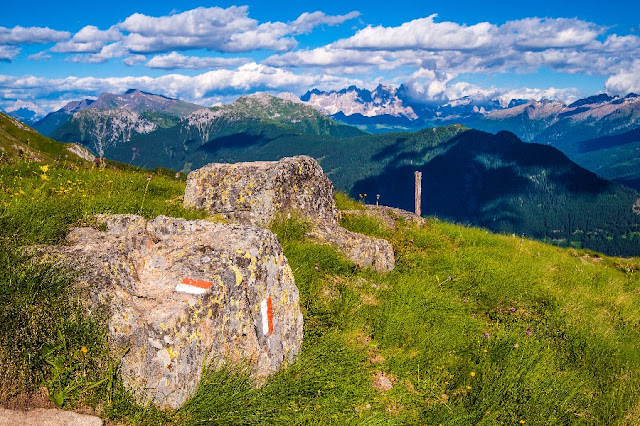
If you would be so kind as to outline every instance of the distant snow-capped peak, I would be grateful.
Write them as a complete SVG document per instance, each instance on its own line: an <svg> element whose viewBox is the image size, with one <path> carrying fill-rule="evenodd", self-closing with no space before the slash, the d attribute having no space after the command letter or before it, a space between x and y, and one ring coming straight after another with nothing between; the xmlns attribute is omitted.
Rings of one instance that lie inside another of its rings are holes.
<svg viewBox="0 0 640 426"><path fill-rule="evenodd" d="M357 114L368 117L384 115L388 115L396 117L405 117L414 121L418 116L410 106L404 104L402 100L397 96L398 89L390 86L380 85L372 91L364 89L359 89L354 86L338 91L323 92L315 89L308 92L299 99L303 102L328 115L333 115L340 112L347 116Z"/></svg>

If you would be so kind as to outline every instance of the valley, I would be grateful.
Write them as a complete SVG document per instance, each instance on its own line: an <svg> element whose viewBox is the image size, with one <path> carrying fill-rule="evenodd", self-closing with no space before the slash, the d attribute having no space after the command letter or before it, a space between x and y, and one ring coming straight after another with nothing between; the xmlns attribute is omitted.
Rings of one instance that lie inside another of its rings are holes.
<svg viewBox="0 0 640 426"><path fill-rule="evenodd" d="M614 255L639 255L640 217L632 208L640 195L628 187L605 180L575 164L570 158L579 157L582 161L604 173L611 166L618 171L608 177L633 185L637 175L625 171L633 169L633 160L619 161L624 152L613 155L614 150L625 151L634 146L634 131L603 144L597 141L570 144L561 138L566 156L549 144L524 143L510 132L487 133L456 125L405 132L371 134L335 121L304 103L263 94L242 97L230 104L214 108L175 107L179 101L158 97L163 110L140 109L141 99L156 96L130 90L120 97L120 106L106 101L115 95L104 95L100 108L86 107L70 116L67 121L52 133L55 139L78 143L106 158L147 168L159 167L188 172L209 163L270 160L302 154L316 158L339 190L370 204L378 193L382 204L412 210L413 199L412 172L421 170L425 177L422 202L424 214L462 223L485 227L495 232L529 236L564 246L582 247ZM532 102L492 112L487 115L546 117L549 109L555 111L562 106L547 106L543 115ZM619 104L631 109L637 98L630 97ZM601 159L603 149L611 150L610 163ZM595 101L586 101L570 108L583 108ZM525 128L512 126L512 130L523 133Z"/></svg>

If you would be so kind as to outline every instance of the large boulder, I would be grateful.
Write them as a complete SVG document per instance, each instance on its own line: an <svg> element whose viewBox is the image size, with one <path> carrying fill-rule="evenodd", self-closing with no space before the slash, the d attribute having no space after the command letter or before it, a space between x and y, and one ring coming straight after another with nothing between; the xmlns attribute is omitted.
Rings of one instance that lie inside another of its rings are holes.
<svg viewBox="0 0 640 426"><path fill-rule="evenodd" d="M192 172L188 176L184 199L185 206L204 210L212 214L220 214L235 222L268 226L278 214L296 214L312 221L325 222L338 224L340 216L333 197L333 185L323 172L321 167L313 158L306 156L296 156L282 159L276 162L259 161L230 164L222 163L212 163Z"/></svg>
<svg viewBox="0 0 640 426"><path fill-rule="evenodd" d="M291 270L275 235L262 228L160 217L150 221L135 215L108 215L98 217L99 229L85 227L72 229L66 241L69 245L47 248L81 271L77 286L90 297L92 307L103 307L108 317L108 329L115 353L122 358L121 370L124 381L134 392L140 402L152 401L162 408L179 408L196 390L205 364L219 365L224 362L248 362L253 366L257 379L273 373L297 354L301 346L303 325L298 293Z"/></svg>
<svg viewBox="0 0 640 426"><path fill-rule="evenodd" d="M387 241L348 231L339 226L340 213L336 206L333 194L334 190L333 185L317 162L309 156L295 156L271 162L249 162L229 164L223 163L212 163L192 172L188 176L184 199L184 206L204 210L213 215L221 215L233 222L267 226L278 216L288 217L293 214L312 223L314 229L307 235L316 241L334 246L358 266L371 268L383 272L392 270L394 266L394 254L392 246Z"/></svg>

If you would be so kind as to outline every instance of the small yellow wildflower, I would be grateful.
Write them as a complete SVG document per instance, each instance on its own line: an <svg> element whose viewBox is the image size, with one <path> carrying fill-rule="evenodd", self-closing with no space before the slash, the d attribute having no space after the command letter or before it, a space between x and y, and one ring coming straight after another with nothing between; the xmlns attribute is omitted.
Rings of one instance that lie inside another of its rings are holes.
<svg viewBox="0 0 640 426"><path fill-rule="evenodd" d="M83 347L82 345L81 350L83 353L87 353L88 351L88 350L84 345Z"/></svg>
<svg viewBox="0 0 640 426"><path fill-rule="evenodd" d="M470 377L475 377L476 373L472 371L471 373L470 371Z"/></svg>
<svg viewBox="0 0 640 426"><path fill-rule="evenodd" d="M524 420L520 420L519 422L520 424L524 424L527 422Z"/></svg>
<svg viewBox="0 0 640 426"><path fill-rule="evenodd" d="M487 350L485 349L483 349L483 353L487 353Z"/></svg>
<svg viewBox="0 0 640 426"><path fill-rule="evenodd" d="M47 165L43 165L39 167L40 169L43 173L47 173L49 169L49 166Z"/></svg>
<svg viewBox="0 0 640 426"><path fill-rule="evenodd" d="M470 386L466 386L467 391L468 390L471 390L473 388Z"/></svg>

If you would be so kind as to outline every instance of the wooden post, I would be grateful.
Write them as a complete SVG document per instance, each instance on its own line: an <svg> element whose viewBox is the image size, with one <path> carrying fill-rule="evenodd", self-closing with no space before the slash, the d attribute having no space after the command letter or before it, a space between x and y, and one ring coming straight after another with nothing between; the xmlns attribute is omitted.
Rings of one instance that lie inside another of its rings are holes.
<svg viewBox="0 0 640 426"><path fill-rule="evenodd" d="M415 214L419 216L421 215L421 186L422 172L418 171L415 171Z"/></svg>

